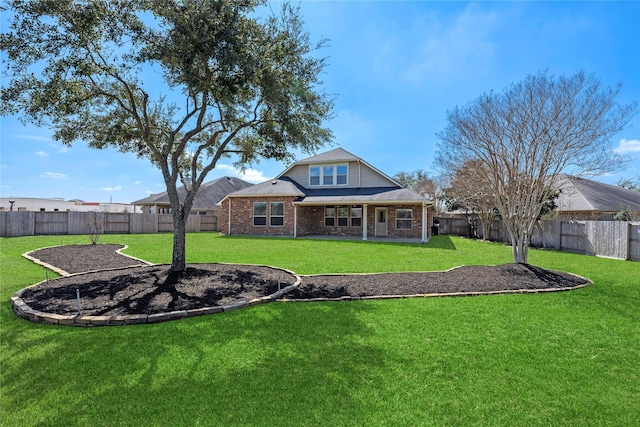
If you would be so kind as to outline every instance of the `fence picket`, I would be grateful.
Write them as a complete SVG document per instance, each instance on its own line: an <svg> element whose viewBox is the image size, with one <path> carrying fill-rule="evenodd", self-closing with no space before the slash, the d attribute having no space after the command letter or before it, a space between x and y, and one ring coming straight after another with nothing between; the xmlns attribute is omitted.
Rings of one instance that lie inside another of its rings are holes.
<svg viewBox="0 0 640 427"><path fill-rule="evenodd" d="M629 260L640 261L640 223L634 223L622 221L577 221L541 220L535 228L531 241L533 246L592 255ZM464 236L469 236L469 218L436 217L439 222L439 234L446 234ZM490 232L490 239L495 241L510 242L506 231L499 220L494 220Z"/></svg>
<svg viewBox="0 0 640 427"><path fill-rule="evenodd" d="M40 235L62 235L89 234L92 223L97 230L99 234L142 234L173 231L173 222L171 214L127 213L81 212L70 211L62 212L5 211L0 213L0 237L14 237ZM190 215L187 221L186 228L188 232L217 231L217 217L213 215Z"/></svg>

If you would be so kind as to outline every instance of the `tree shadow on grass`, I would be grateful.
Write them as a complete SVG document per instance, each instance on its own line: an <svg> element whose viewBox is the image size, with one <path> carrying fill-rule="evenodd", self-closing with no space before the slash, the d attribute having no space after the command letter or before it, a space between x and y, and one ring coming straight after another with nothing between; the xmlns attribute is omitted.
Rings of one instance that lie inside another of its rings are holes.
<svg viewBox="0 0 640 427"><path fill-rule="evenodd" d="M118 328L78 329L37 325L18 319L10 320L18 330L3 338L26 351L14 362L4 366L4 383L7 424L27 413L40 415L40 425L127 424L135 422L150 425L250 425L259 420L276 425L316 424L333 417L345 425L360 411L359 395L379 383L379 374L385 370L387 353L370 342L374 331L360 319L360 312L374 309L370 304L291 304L264 305L219 316L206 316L160 324Z"/></svg>

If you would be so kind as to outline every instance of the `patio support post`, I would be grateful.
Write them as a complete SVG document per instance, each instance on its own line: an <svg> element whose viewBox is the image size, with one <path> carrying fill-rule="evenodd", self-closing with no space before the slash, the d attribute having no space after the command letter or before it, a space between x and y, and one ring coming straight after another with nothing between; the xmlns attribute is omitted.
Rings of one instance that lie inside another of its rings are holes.
<svg viewBox="0 0 640 427"><path fill-rule="evenodd" d="M367 240L367 204L363 204L363 217L362 221L363 231L363 240Z"/></svg>
<svg viewBox="0 0 640 427"><path fill-rule="evenodd" d="M428 211L424 202L422 205L422 243L424 243L428 240L427 231L427 226L428 222L426 217Z"/></svg>
<svg viewBox="0 0 640 427"><path fill-rule="evenodd" d="M296 238L297 236L297 205L293 204L294 211L293 224L293 237Z"/></svg>

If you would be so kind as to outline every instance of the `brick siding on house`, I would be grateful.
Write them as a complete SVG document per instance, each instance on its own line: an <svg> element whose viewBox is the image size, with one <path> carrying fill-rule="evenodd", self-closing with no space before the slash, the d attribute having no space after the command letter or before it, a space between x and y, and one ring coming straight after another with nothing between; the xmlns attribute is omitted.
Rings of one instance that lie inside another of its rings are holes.
<svg viewBox="0 0 640 427"><path fill-rule="evenodd" d="M325 210L325 206L300 206L298 209L298 236L313 235L344 236L351 236L362 237L362 226L338 226L336 220L336 225L332 226L325 226L325 219L324 214ZM352 223L349 217L348 224ZM329 205L337 207L339 205Z"/></svg>
<svg viewBox="0 0 640 427"><path fill-rule="evenodd" d="M244 198L229 198L225 199L222 205L221 214L220 230L222 234L241 235L285 236L294 236L294 210L292 202L296 197L246 197ZM269 202L284 202L284 222L283 226L270 226L270 211ZM263 226L255 226L253 222L253 206L254 202L267 202L267 225ZM229 202L231 202L231 221L229 224Z"/></svg>
<svg viewBox="0 0 640 427"><path fill-rule="evenodd" d="M422 239L422 206L414 206L408 205L406 206L369 206L367 214L367 232L368 236L375 236L375 207L382 208L387 207L387 237L392 238L413 238ZM409 230L396 228L396 209L413 209L412 220L412 229Z"/></svg>
<svg viewBox="0 0 640 427"><path fill-rule="evenodd" d="M293 202L296 197L248 197L244 198L228 198L223 202L219 224L220 231L224 234L241 235L286 236L294 236L294 209ZM337 226L325 226L325 206L297 206L297 236L321 235L362 237L363 233L362 226ZM394 238L422 238L422 206L403 205L401 206L388 206L387 225L387 237ZM270 202L284 202L284 226L271 226L269 216L267 216L267 226L253 226L253 202L266 202L268 207ZM412 209L412 230L405 230L396 228L396 209ZM367 205L367 234L370 238L375 236L375 208L384 206ZM229 201L231 201L231 223L229 223Z"/></svg>
<svg viewBox="0 0 640 427"><path fill-rule="evenodd" d="M388 210L388 231L387 237L396 238L422 238L422 206L407 206L391 206ZM410 230L396 228L396 209L412 209L412 229ZM373 221L376 218L372 218Z"/></svg>

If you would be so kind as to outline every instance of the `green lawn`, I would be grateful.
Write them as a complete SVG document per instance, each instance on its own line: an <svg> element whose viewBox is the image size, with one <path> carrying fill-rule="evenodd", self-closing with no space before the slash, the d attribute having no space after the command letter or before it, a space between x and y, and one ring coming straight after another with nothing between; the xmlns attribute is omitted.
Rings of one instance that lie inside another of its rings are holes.
<svg viewBox="0 0 640 427"><path fill-rule="evenodd" d="M544 267L573 272L593 279L595 285L565 293L500 296L313 303L273 303L225 313L157 324L86 329L32 324L13 316L8 298L17 290L44 279L44 269L19 256L26 251L49 245L90 242L87 236L0 238L0 309L1 371L0 426L103 426L256 425L260 426L347 425L489 425L594 425L629 426L640 423L640 263L549 251L530 251L530 263ZM187 235L188 262L230 262L268 264L306 273L441 270L463 264L497 264L511 261L511 249L503 245L438 235L426 245L231 237L204 233ZM130 246L126 253L157 263L170 262L171 235L102 235L99 243L123 243Z"/></svg>

